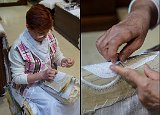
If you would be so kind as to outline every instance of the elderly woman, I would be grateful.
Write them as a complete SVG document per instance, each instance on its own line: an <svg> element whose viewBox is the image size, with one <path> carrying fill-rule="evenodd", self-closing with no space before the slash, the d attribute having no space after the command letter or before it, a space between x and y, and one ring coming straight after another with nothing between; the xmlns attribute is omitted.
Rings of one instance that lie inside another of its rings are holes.
<svg viewBox="0 0 160 115"><path fill-rule="evenodd" d="M79 100L78 100L73 104L66 105L61 103L55 98L42 89L39 85L41 82L38 81L42 81L46 80L48 81L53 80L53 79L57 73L57 70L53 68L53 63L55 63L59 66L66 67L70 67L74 64L74 60L70 58L65 58L61 52L56 39L51 33L51 29L53 25L53 21L50 12L42 5L38 4L33 6L29 9L29 10L26 15L26 27L27 27L24 31L14 43L9 53L9 59L11 63L11 69L13 81L16 85L16 88L19 93L26 98L26 99L29 103L34 114L35 115L79 115ZM52 67L48 67L49 64Z"/></svg>

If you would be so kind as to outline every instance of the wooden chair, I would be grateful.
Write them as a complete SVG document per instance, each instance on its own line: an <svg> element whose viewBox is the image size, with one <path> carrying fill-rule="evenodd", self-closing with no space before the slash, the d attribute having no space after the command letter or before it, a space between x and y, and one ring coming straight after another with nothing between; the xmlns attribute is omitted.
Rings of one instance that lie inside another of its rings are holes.
<svg viewBox="0 0 160 115"><path fill-rule="evenodd" d="M0 33L0 60L1 58L0 65L0 86L1 90L0 88L1 93L0 91L1 96L5 96L6 97L9 104L9 108L11 112L12 115L33 115L33 113L30 107L28 102L25 99L22 106L20 106L20 105L15 98L16 97L17 97L18 96L18 92L17 94L16 93L14 89L11 85L11 76L10 65L8 57L8 53L10 48L8 44L8 42L6 38L7 38L5 32L1 30ZM0 24L1 28L3 27ZM15 96L15 94L17 95Z"/></svg>
<svg viewBox="0 0 160 115"><path fill-rule="evenodd" d="M10 63L8 57L8 53L10 49L10 46L9 48L7 40L4 36L3 41L3 47L4 45L3 49L4 63L5 67L4 71L5 69L5 76L6 74L5 78L7 79L6 83L7 81L5 88L5 97L6 97L9 104L10 112L11 110L12 115L34 115L30 106L29 107L29 103L19 94L15 92L17 91L12 87L11 82L11 76ZM57 64L54 63L52 66L53 67L56 69L57 69ZM23 105L20 105L20 103L23 103ZM17 98L18 97L20 98Z"/></svg>
<svg viewBox="0 0 160 115"><path fill-rule="evenodd" d="M8 53L11 47L8 46L8 43L6 38L4 36L3 41L3 47L4 45L3 49L4 63L5 67L4 71L5 69L5 78L7 79L6 83L7 81L5 88L5 97L6 97L9 104L10 112L11 110L12 115L34 115L30 106L29 105L29 104L20 94L16 93L16 89L13 88L11 84L11 76L10 63L8 57ZM54 63L52 66L53 68L57 69L57 64ZM20 105L20 103L23 103L23 105ZM21 98L16 98L19 97Z"/></svg>

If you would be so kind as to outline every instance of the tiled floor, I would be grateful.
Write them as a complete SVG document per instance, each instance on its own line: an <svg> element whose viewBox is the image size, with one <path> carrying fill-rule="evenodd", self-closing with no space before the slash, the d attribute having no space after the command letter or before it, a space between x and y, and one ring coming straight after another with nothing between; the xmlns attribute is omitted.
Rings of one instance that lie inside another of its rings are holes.
<svg viewBox="0 0 160 115"><path fill-rule="evenodd" d="M3 26L7 35L7 38L10 46L13 42L19 35L23 30L25 27L25 16L26 12L30 7L32 5L25 5L27 6L22 6L4 7L0 7L0 17L3 19L0 22ZM62 36L58 33L55 30L54 33L57 39L58 39L59 45L61 49L61 50L64 54L64 56L74 58L75 60L75 65L73 67L65 69L63 68L59 68L60 71L63 71L74 76L79 77L80 75L80 50L79 50L76 48ZM5 115L10 115L9 108L8 109L8 104L5 98L0 98L0 114L3 113L5 113Z"/></svg>
<svg viewBox="0 0 160 115"><path fill-rule="evenodd" d="M12 2L16 2L18 0L0 0L0 3L5 3Z"/></svg>

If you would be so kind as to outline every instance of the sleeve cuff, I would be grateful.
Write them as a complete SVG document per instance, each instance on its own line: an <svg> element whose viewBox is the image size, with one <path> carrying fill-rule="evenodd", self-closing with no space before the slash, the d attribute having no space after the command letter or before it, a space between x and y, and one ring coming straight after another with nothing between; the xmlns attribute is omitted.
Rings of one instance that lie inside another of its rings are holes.
<svg viewBox="0 0 160 115"><path fill-rule="evenodd" d="M64 56L60 56L62 57L57 61L57 65L60 66L61 66L61 62L63 58L66 58Z"/></svg>
<svg viewBox="0 0 160 115"><path fill-rule="evenodd" d="M20 75L13 78L13 82L15 82L17 84L28 84L27 78L28 74L22 74L24 75Z"/></svg>
<svg viewBox="0 0 160 115"><path fill-rule="evenodd" d="M159 20L160 15L159 6L159 0L151 0L155 5L157 9L158 13L158 16L157 23L153 28L160 23ZM130 4L128 9L128 13L132 12L131 11L131 10L133 3L137 0L132 0Z"/></svg>

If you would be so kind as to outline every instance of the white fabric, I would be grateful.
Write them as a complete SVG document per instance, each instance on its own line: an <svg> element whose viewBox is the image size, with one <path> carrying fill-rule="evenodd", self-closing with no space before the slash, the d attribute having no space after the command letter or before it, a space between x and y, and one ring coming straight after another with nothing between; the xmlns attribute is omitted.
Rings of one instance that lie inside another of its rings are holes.
<svg viewBox="0 0 160 115"><path fill-rule="evenodd" d="M41 59L45 62L47 63L49 61L47 60L49 57L49 50L50 52L49 48L49 44L47 38L44 39L41 44L34 40L29 33L27 29L26 29L23 34L21 38L20 36L20 40L24 42L22 43L26 43L24 44L31 49L32 49L33 52ZM59 66L61 65L61 61L64 57L61 51L60 50L59 45L58 47L58 42L56 39L57 48L56 53L54 59L54 60L57 64Z"/></svg>
<svg viewBox="0 0 160 115"><path fill-rule="evenodd" d="M74 8L70 8L71 5L69 3L63 2L59 2L55 4L57 5L57 6L68 12L74 16L78 17L80 20L80 8L78 4L75 4Z"/></svg>
<svg viewBox="0 0 160 115"><path fill-rule="evenodd" d="M159 57L159 51L157 52L153 55L149 56L138 61L131 65L125 67L129 68L134 69L135 69L147 63L148 62L153 61L158 55ZM142 53L142 55L143 55L143 54Z"/></svg>
<svg viewBox="0 0 160 115"><path fill-rule="evenodd" d="M64 105L62 104L57 100L42 89L42 88L35 84L36 85L34 85L28 89L25 89L25 93L26 92L24 95L29 103L30 107L31 107L34 114L35 115L80 115L80 100L77 100L74 104L68 105Z"/></svg>
<svg viewBox="0 0 160 115"><path fill-rule="evenodd" d="M110 66L113 64L110 62L104 62L102 63L94 64L90 65L82 66L82 68L98 76L98 77L105 78L109 78L117 76L117 74L110 69ZM131 65L127 66L124 67L128 68L135 69L145 64L146 63L151 61L155 59L159 54L159 52L158 52L156 53L154 54L156 55L152 55L142 59L135 63ZM127 62L122 63L124 64Z"/></svg>
<svg viewBox="0 0 160 115"><path fill-rule="evenodd" d="M24 64L25 66L25 64L17 51L12 47L10 51L8 56L11 63L12 78L12 81L16 83L17 84L28 84L27 79L28 74L26 74L24 73L25 69Z"/></svg>
<svg viewBox="0 0 160 115"><path fill-rule="evenodd" d="M16 101L16 103L17 101L21 108L22 106L23 108L23 104L25 100L25 98L21 96L15 88L10 87L11 89L11 93L14 98Z"/></svg>
<svg viewBox="0 0 160 115"><path fill-rule="evenodd" d="M38 3L41 4L50 9L53 9L55 6L56 2L62 2L64 0L43 0L40 2Z"/></svg>
<svg viewBox="0 0 160 115"><path fill-rule="evenodd" d="M0 34L1 32L4 33L5 32L3 27L0 23Z"/></svg>
<svg viewBox="0 0 160 115"><path fill-rule="evenodd" d="M55 77L54 80L54 81L58 83L58 82L62 82L60 81L65 77L66 73L60 72L58 72Z"/></svg>
<svg viewBox="0 0 160 115"><path fill-rule="evenodd" d="M75 16L80 17L80 8L77 7L76 9L70 10L68 12Z"/></svg>
<svg viewBox="0 0 160 115"><path fill-rule="evenodd" d="M17 44L18 44L22 41L24 42L26 46L30 48L30 50L32 50L35 54L37 56L43 60L44 61L48 61L49 57L49 53L48 48L45 47L48 46L48 41L47 43L46 39L41 43L43 44L40 44L33 39L29 34L27 28L14 43L9 53L9 59L11 63L11 68L13 81L18 84L28 84L27 79L27 75L29 75L24 73L25 69L24 64L25 66L25 64L22 59L20 55L16 50ZM58 41L57 44L57 51L56 51L54 59L58 66L62 65L61 64L61 61L64 57L60 50L60 48L58 46ZM41 47L44 50L40 50ZM46 66L45 70L47 68ZM28 42L29 41L31 42Z"/></svg>
<svg viewBox="0 0 160 115"><path fill-rule="evenodd" d="M157 25L160 23L159 18L160 20L160 13L159 8L160 10L160 3L159 5L160 0L151 0L155 5L157 9L158 13ZM128 12L130 13L132 8L133 3L137 0L132 0L129 6Z"/></svg>
<svg viewBox="0 0 160 115"><path fill-rule="evenodd" d="M104 78L108 78L117 76L117 74L113 72L110 68L110 67L112 64L112 62L103 62L105 63L94 64L90 65L82 66L82 68L98 76L99 77Z"/></svg>
<svg viewBox="0 0 160 115"><path fill-rule="evenodd" d="M26 37L24 38L25 37L20 37L20 39L25 45L27 47L30 49L32 49L32 50L38 57L44 61L45 61L45 58L46 60L48 56L50 49L49 51L49 46L47 38L44 39L41 44L32 38L28 31L26 29L23 35L24 36Z"/></svg>
<svg viewBox="0 0 160 115"><path fill-rule="evenodd" d="M134 95L122 101L120 101L116 103L111 106L104 106L103 108L99 109L97 109L94 111L89 112L83 115L159 115L159 112L147 110L141 103L139 100L137 95Z"/></svg>

